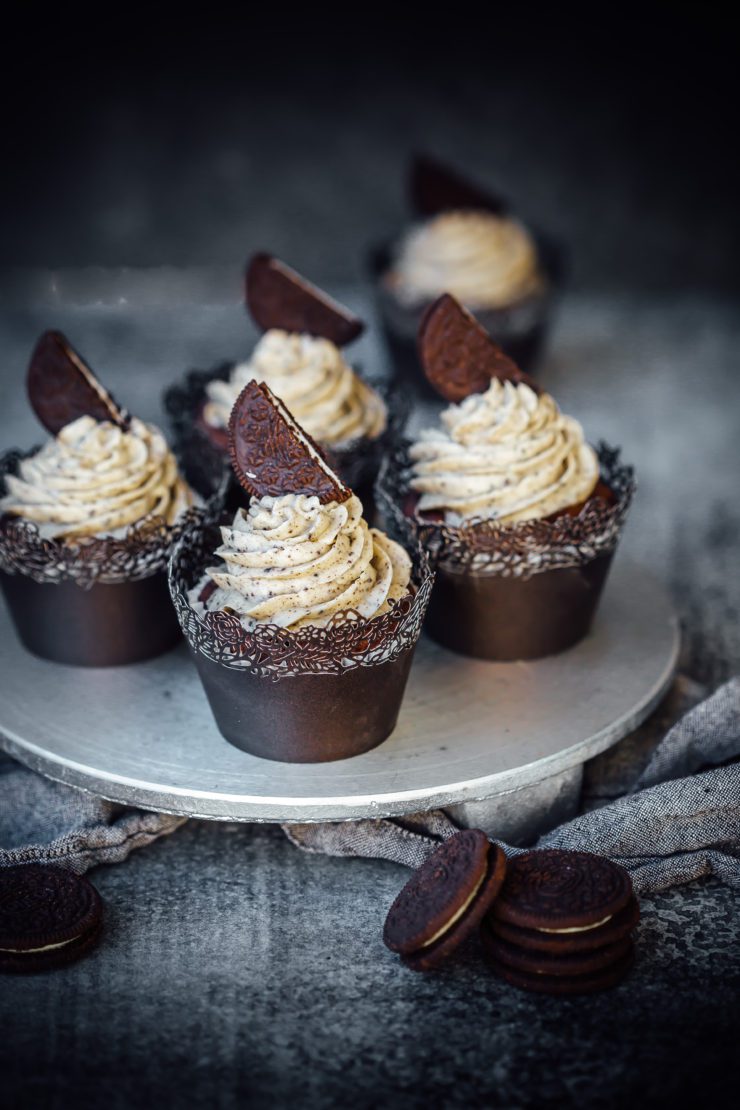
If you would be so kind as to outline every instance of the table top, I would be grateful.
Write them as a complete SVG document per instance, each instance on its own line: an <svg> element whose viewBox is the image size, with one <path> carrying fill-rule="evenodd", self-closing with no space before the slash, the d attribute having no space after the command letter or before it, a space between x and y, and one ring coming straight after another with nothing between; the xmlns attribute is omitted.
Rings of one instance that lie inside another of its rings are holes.
<svg viewBox="0 0 740 1110"><path fill-rule="evenodd" d="M428 978L401 969L379 940L385 912L408 873L390 862L306 856L291 846L278 828L192 821L172 836L92 876L107 905L107 935L95 956L55 974L3 980L0 1001L2 1092L9 1104L125 1107L155 1103L204 1107L356 1105L457 1106L678 1105L693 1097L711 1104L739 1074L737 1053L740 958L738 895L711 879L643 899L637 966L617 990L586 1000L561 1000L523 994L489 977L474 953ZM734 305L701 299L589 298L566 298L541 380L595 438L619 442L637 467L641 488L623 541L623 554L651 567L668 587L684 624L683 671L709 689L740 669L740 587L736 549L740 538L738 320ZM208 289L207 275L183 276L175 304L149 274L38 276L34 297L2 306L3 382L0 443L25 447L40 438L20 387L27 354L38 331L51 325L63 328L127 405L147 418L162 419L156 395L185 368L248 352L251 336L239 305ZM357 346L365 365L381 365L372 330ZM604 797L618 789L598 762L589 771ZM336 290L359 307L360 292Z"/></svg>

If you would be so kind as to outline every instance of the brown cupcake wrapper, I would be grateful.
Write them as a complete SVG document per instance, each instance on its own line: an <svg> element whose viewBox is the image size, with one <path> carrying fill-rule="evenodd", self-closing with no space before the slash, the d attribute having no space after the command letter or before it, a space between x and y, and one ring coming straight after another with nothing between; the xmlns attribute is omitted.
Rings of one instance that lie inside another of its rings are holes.
<svg viewBox="0 0 740 1110"><path fill-rule="evenodd" d="M253 755L272 760L295 763L327 762L359 755L379 745L390 735L396 724L414 652L414 643L391 660L369 667L357 667L339 674L298 674L277 683L248 671L234 671L195 652L195 663L219 731L233 745Z"/></svg>
<svg viewBox="0 0 740 1110"><path fill-rule="evenodd" d="M19 638L27 650L44 659L76 666L114 666L147 660L171 649L180 639L179 624L169 596L166 573L162 570L135 581L108 583L95 582L86 589L69 579L53 583L41 583L24 574L8 575L0 570L0 584Z"/></svg>
<svg viewBox="0 0 740 1110"><path fill-rule="evenodd" d="M204 468L207 473L230 468L228 453L228 432L208 427L202 417L206 386L213 379L227 380L236 363L226 361L207 371L191 370L183 380L166 389L163 399L173 433L175 449L187 480L201 478ZM343 482L363 499L369 498L383 458L401 436L409 413L409 399L394 382L362 378L380 395L385 404L387 415L386 429L377 437L359 437L337 448L321 445L329 461L337 471Z"/></svg>

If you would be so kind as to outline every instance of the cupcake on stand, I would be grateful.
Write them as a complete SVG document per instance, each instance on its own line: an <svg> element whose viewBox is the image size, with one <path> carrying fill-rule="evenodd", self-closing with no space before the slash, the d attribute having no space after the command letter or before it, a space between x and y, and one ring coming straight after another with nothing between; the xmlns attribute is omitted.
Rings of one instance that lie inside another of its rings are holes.
<svg viewBox="0 0 740 1110"><path fill-rule="evenodd" d="M320 762L358 755L382 743L394 729L431 588L432 576L425 553L414 544L408 549L366 523L360 501L325 460L320 449L264 383L250 382L244 387L229 417L230 452L235 475L250 500L221 529L194 524L175 547L169 570L172 597L219 729L233 745L263 758L291 762Z"/></svg>
<svg viewBox="0 0 740 1110"><path fill-rule="evenodd" d="M429 551L438 572L426 623L429 634L442 645L465 655L494 660L534 659L566 650L584 637L591 626L634 492L633 469L620 463L619 451L602 444L592 448L576 420L561 413L555 401L520 370L464 307L446 293L428 311L419 330L419 357L432 387L451 404L442 412L439 426L423 430L414 442L401 445L386 465L379 481L379 501L386 515Z"/></svg>
<svg viewBox="0 0 740 1110"><path fill-rule="evenodd" d="M180 634L167 590L166 567L171 546L201 500L181 476L176 460L159 429L128 414L101 384L89 366L59 332L45 332L38 341L30 361L27 380L29 399L36 415L51 437L42 447L29 451L8 451L0 459L0 584L21 641L32 653L58 662L100 666L127 663L150 658L174 646ZM215 488L203 489L203 496L215 495Z"/></svg>
<svg viewBox="0 0 740 1110"><path fill-rule="evenodd" d="M298 422L322 446L340 475L368 504L384 450L403 425L405 407L390 402L391 396L387 384L367 382L347 360L343 349L364 332L363 322L278 259L260 252L251 259L245 277L245 302L250 315L263 334L247 361L225 364L208 372L192 371L183 384L169 388L164 401L171 418L187 474L198 469L205 451L226 460L228 453L228 430L231 411L244 386L253 380L263 381L284 402Z"/></svg>

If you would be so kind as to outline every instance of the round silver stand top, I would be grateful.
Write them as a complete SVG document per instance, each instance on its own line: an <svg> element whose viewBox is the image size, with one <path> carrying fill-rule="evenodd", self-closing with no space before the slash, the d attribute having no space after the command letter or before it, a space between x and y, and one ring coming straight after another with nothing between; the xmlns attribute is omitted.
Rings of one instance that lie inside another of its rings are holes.
<svg viewBox="0 0 740 1110"><path fill-rule="evenodd" d="M679 645L678 621L662 586L642 568L617 561L592 633L571 651L539 661L498 664L470 660L445 651L423 638L419 644L397 728L386 742L372 752L336 763L293 765L260 760L232 747L218 733L195 669L184 646L154 661L119 668L83 669L46 662L29 655L19 644L4 606L0 606L1 742L9 753L41 773L116 801L149 809L219 820L301 822L387 816L467 802L526 787L582 763L615 743L643 720L665 692L675 671Z"/></svg>

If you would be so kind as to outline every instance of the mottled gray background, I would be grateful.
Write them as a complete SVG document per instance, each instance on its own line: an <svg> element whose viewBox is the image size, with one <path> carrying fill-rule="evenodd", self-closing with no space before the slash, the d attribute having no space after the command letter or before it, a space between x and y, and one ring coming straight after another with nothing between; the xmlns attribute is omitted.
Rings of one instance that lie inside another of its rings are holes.
<svg viewBox="0 0 740 1110"><path fill-rule="evenodd" d="M4 26L4 169L0 179L0 250L6 263L60 267L96 264L120 266L241 264L250 249L266 247L330 281L348 282L361 276L362 247L403 221L403 167L409 151L421 147L448 158L509 197L522 214L562 238L571 249L574 285L585 288L737 288L740 274L737 199L740 176L734 156L735 43L715 14L688 15L677 5L647 3L637 19L623 6L602 11L591 21L563 11L514 13L497 4L483 22L462 10L414 20L356 9L318 27L296 13L269 18L253 6L241 14L169 18L153 37L151 12L138 19L128 10L101 24L68 9L41 22L29 7L15 31Z"/></svg>
<svg viewBox="0 0 740 1110"><path fill-rule="evenodd" d="M737 475L740 464L737 291L740 285L732 108L735 61L728 31L705 9L689 17L668 4L599 10L590 24L558 8L547 18L531 6L519 14L428 11L424 32L395 15L355 8L313 30L286 9L270 25L254 11L173 12L153 34L153 14L128 7L49 16L11 4L22 25L3 27L2 95L4 160L0 181L0 326L3 435L24 446L39 438L21 390L26 354L41 327L61 325L135 411L160 419L159 390L185 366L247 352L251 337L239 304L239 270L252 248L270 248L363 308L362 248L404 220L403 173L407 154L419 146L446 157L513 199L523 216L562 238L571 253L571 283L542 373L544 381L590 431L623 442L642 483L624 546L649 562L672 592L685 629L683 668L709 689L740 668ZM0 1105L16 1107L347 1107L546 1107L727 1105L737 1090L740 977L738 896L711 880L643 900L637 967L623 987L591 1000L540 999L500 986L472 951L435 977L403 971L379 942L384 914L406 875L396 864L302 856L274 829L192 822L177 835L93 876L108 905L105 941L95 956L62 972L0 983ZM589 782L603 800L622 789L630 745L620 745L609 767L590 767Z"/></svg>

